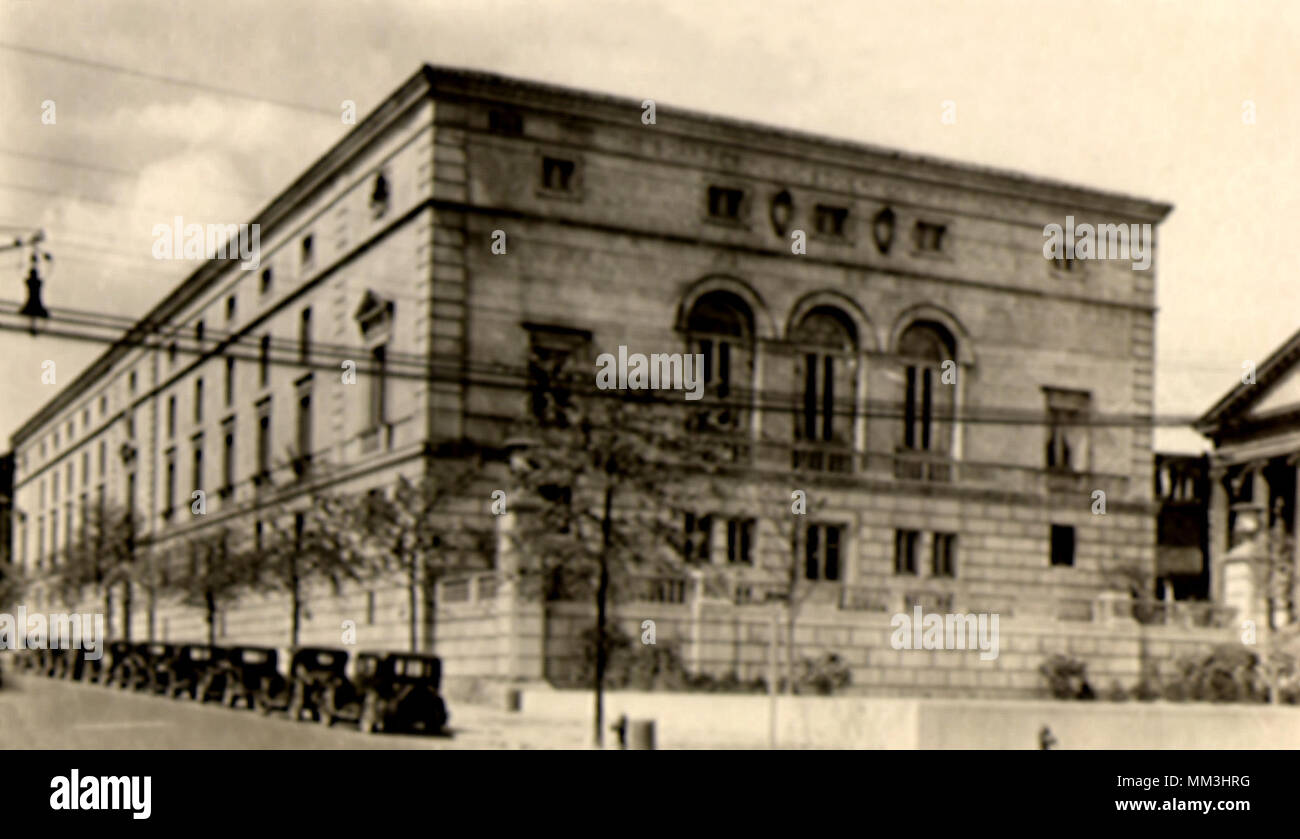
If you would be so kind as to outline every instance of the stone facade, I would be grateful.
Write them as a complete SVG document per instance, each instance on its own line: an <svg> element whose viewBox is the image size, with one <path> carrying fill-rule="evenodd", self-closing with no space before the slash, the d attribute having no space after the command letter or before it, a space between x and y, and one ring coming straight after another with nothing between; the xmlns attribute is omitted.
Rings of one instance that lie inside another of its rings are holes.
<svg viewBox="0 0 1300 839"><path fill-rule="evenodd" d="M469 440L488 449L503 447L512 422L525 416L528 363L560 337L569 364L582 369L602 352L700 352L709 355L708 399L737 402L716 427L742 443L752 475L699 515L712 517L705 558L735 565L738 584L763 588L773 570L791 561L790 529L811 563L805 605L820 626L843 628L825 646L851 646L865 681L907 687L915 676L889 673L877 617L921 605L935 612L989 612L1047 620L1041 637L1065 638L1123 572L1151 573L1156 559L1151 437L1155 274L1116 260L1049 260L1043 255L1044 227L1072 216L1095 223L1158 224L1171 208L1141 199L658 106L652 124L643 103L464 71L424 67L252 220L262 225L262 267L255 272L215 259L201 266L117 345L15 434L18 561L39 572L67 542L66 525L85 497L131 498L157 548L235 516L246 527L261 496L290 497L319 483L360 490L438 466L427 457L441 442ZM447 671L533 678L545 673L528 650L532 608L496 585L470 630L453 597L434 624L437 644L455 646ZM302 641L328 642L339 619L361 614L364 646L401 645L406 606L396 592L383 589L316 598ZM282 607L248 600L223 618L222 639L275 643L286 622ZM192 611L158 603L132 614L135 635L201 636ZM388 383L377 410L371 380L376 347L385 346ZM225 433L232 426L236 437L229 490L221 480ZM792 521L788 498L793 489L808 493L808 521ZM208 488L208 515L190 516L189 488ZM309 393L310 448L300 445L300 400ZM256 441L269 403L271 468ZM258 355L266 335L276 359L264 381ZM224 367L234 357L233 395L224 399ZM356 361L358 384L342 383L339 368ZM1046 649L1034 639L1012 654L1033 657ZM194 480L194 450L202 446L205 475ZM310 334L309 360L301 364L303 323ZM499 637L487 655L473 640Z"/></svg>

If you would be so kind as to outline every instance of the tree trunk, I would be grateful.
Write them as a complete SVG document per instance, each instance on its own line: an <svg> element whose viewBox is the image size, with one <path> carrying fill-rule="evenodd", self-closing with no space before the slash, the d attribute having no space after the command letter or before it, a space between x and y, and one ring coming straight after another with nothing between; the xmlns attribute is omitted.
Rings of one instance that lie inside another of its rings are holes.
<svg viewBox="0 0 1300 839"><path fill-rule="evenodd" d="M786 664L786 677L785 694L793 695L794 691L796 660L795 646L796 626L796 612L793 594L786 605L787 613Z"/></svg>
<svg viewBox="0 0 1300 839"><path fill-rule="evenodd" d="M300 585L296 577L291 580L290 588L291 612L290 643L291 647L297 647L299 643L300 625L300 618L302 609L302 605L300 591Z"/></svg>
<svg viewBox="0 0 1300 839"><path fill-rule="evenodd" d="M412 563L408 568L408 595L409 623L409 635L410 653L419 653L418 634L418 623L419 619L418 612L419 594L416 568Z"/></svg>
<svg viewBox="0 0 1300 839"><path fill-rule="evenodd" d="M437 589L437 578L426 575L424 579L423 592L424 616L422 627L424 632L423 645L429 654L434 654L435 650L436 615L437 599L436 595Z"/></svg>
<svg viewBox="0 0 1300 839"><path fill-rule="evenodd" d="M124 641L131 641L132 595L132 585L130 580L123 580L122 609L122 627L123 625L122 637Z"/></svg>
<svg viewBox="0 0 1300 839"><path fill-rule="evenodd" d="M614 491L612 484L606 486L602 527L602 544L599 563L599 578L596 596L596 645L594 683L594 743L600 749L604 744L603 730L604 722L604 692L603 687L606 665L606 627L609 580L608 554L612 543L612 503Z"/></svg>
<svg viewBox="0 0 1300 839"><path fill-rule="evenodd" d="M208 641L209 645L215 646L216 638L216 628L217 608L215 598L212 592L209 591L205 593L206 614L208 627Z"/></svg>

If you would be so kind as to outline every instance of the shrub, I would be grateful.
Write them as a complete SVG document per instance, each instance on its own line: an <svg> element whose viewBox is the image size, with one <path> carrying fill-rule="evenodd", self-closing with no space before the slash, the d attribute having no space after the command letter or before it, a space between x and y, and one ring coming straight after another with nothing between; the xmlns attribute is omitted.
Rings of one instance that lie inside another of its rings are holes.
<svg viewBox="0 0 1300 839"><path fill-rule="evenodd" d="M1087 680L1085 663L1069 656L1058 654L1050 657L1040 667L1040 672L1046 680L1052 696L1058 699L1095 699L1095 694Z"/></svg>

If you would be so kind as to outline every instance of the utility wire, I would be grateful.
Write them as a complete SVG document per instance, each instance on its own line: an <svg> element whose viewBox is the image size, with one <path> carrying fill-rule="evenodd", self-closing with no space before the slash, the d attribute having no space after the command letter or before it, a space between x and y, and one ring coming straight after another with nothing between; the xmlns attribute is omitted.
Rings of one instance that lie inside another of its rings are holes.
<svg viewBox="0 0 1300 839"><path fill-rule="evenodd" d="M298 102L255 95L232 89L135 69L106 62L0 41L0 49L97 70L104 71L171 85L185 87L224 96L274 105L285 108L313 114L327 114L338 119L341 111L323 108Z"/></svg>

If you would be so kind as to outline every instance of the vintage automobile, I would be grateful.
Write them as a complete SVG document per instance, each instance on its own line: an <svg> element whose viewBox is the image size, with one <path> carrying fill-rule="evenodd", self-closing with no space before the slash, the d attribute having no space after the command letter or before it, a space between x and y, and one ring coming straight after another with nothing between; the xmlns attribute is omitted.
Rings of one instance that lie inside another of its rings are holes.
<svg viewBox="0 0 1300 839"><path fill-rule="evenodd" d="M134 645L127 641L112 641L107 644L102 658L96 661L87 661L88 671L85 677L88 681L100 684L114 684L120 677L122 668L134 650Z"/></svg>
<svg viewBox="0 0 1300 839"><path fill-rule="evenodd" d="M110 681L109 684L116 684L123 689L129 689L139 691L158 692L157 670L161 663L175 655L176 645L156 642L144 642L135 645L116 671L116 682Z"/></svg>
<svg viewBox="0 0 1300 839"><path fill-rule="evenodd" d="M204 673L195 697L202 701L219 692L222 704L232 708L243 701L251 710L265 678L278 675L277 663L279 654L273 648L240 646L228 649L219 663Z"/></svg>
<svg viewBox="0 0 1300 839"><path fill-rule="evenodd" d="M356 660L356 671L353 679L332 678L323 691L320 704L320 722L328 727L338 720L356 721L361 732L392 731L421 731L430 735L442 732L448 719L446 707L439 694L441 661L435 656L403 653L361 653Z"/></svg>
<svg viewBox="0 0 1300 839"><path fill-rule="evenodd" d="M154 682L157 691L174 698L184 695L201 702L208 698L209 692L218 680L211 678L208 672L217 669L225 659L227 651L223 648L204 644L182 644L176 646L174 654L156 665Z"/></svg>
<svg viewBox="0 0 1300 839"><path fill-rule="evenodd" d="M264 714L280 710L285 710L291 720L300 721L304 710L310 713L315 720L320 718L319 704L323 692L331 681L344 679L348 656L346 651L334 648L301 647L293 650L286 677L278 672L264 676L256 697L257 707Z"/></svg>

